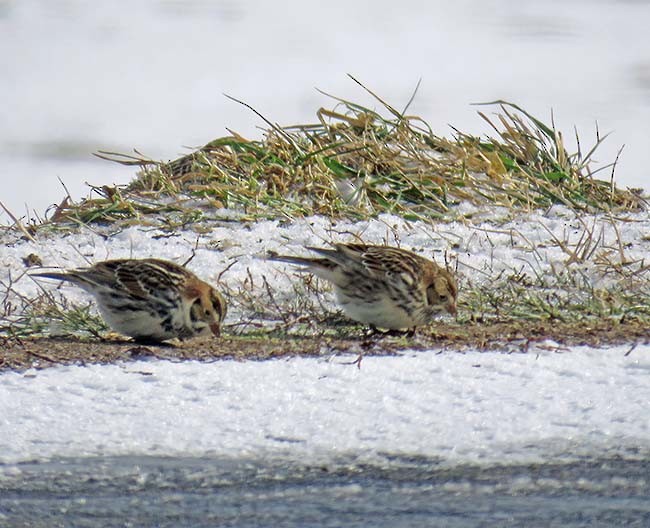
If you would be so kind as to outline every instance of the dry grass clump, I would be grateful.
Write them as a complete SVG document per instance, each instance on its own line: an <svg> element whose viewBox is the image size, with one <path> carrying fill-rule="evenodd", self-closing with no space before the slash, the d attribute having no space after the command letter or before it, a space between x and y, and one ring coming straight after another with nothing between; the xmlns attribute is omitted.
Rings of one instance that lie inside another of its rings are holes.
<svg viewBox="0 0 650 528"><path fill-rule="evenodd" d="M76 204L65 202L54 212L53 220L72 219L77 222L109 221L160 214L194 217L213 214L215 210L232 209L248 217L294 218L313 214L365 218L385 211L410 219L455 218L454 206L464 201L481 207L489 205L528 210L560 203L576 210L592 211L634 210L644 206L639 191L616 188L613 178L615 162L597 170L611 168L612 176L608 181L596 179L589 162L603 139L597 133L595 145L585 153L579 145L576 153L567 152L562 133L540 121L516 105L496 100L497 113L491 117L482 111L478 114L493 127L496 136L483 138L456 130L453 139L436 135L422 118L400 112L371 92L387 115L336 96L334 108L317 110L318 123L281 127L270 123L263 140L249 140L235 133L216 139L196 151L170 162L154 161L143 156L101 152L98 157L141 168L136 177L126 188L103 187L94 189L99 197Z"/></svg>

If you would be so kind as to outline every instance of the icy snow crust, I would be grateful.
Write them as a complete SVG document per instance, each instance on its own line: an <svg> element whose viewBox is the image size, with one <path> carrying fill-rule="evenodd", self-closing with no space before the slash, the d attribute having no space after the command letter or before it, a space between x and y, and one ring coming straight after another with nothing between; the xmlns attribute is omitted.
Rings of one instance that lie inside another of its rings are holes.
<svg viewBox="0 0 650 528"><path fill-rule="evenodd" d="M628 354L630 346L601 350L577 348L560 352L539 348L527 354L430 351L364 359L360 370L346 363L349 357L296 358L258 362L216 361L212 363L148 361L103 366L61 367L0 375L0 463L63 456L138 454L246 457L289 457L307 462L351 455L370 460L390 454L419 455L440 459L442 463L528 461L608 453L650 453L650 346L639 345ZM251 274L260 285L263 274L272 288L289 296L292 274L284 264L263 260L266 249L304 255L303 245L321 245L333 240L350 240L354 232L370 243L399 243L443 263L445 250L458 257L458 275L480 280L479 270L490 270L489 275L516 265L529 273L560 265L567 259L541 224L561 239L579 237L581 225L567 210L555 209L544 215L534 214L503 224L493 222L478 225L442 224L433 227L388 216L364 223L331 222L320 217L285 224L269 221L242 226L236 223L222 225L200 238L196 255L188 267L208 281L215 281L220 272L236 260L221 279L233 286ZM158 231L135 226L108 238L89 230L61 237L41 237L38 243L6 238L1 257L3 281L19 276L24 256L36 252L46 265L73 267L108 258L154 256L184 262L197 242L197 235L190 232L157 239ZM646 213L618 226L630 257L647 259L650 222ZM37 285L25 275L16 281L13 288L26 296L37 294ZM586 220L603 226L605 239L613 244L617 236L606 216ZM75 303L89 300L88 295L73 286L63 289ZM232 309L226 322L236 322L242 314ZM538 247L534 259L528 242ZM43 281L44 286L55 288L57 283ZM207 248L218 242L219 250Z"/></svg>

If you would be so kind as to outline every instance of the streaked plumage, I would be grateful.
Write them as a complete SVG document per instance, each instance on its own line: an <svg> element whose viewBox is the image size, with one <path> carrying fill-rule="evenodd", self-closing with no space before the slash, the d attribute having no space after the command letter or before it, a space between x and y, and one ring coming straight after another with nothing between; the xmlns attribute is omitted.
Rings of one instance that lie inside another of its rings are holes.
<svg viewBox="0 0 650 528"><path fill-rule="evenodd" d="M215 335L220 335L220 325L226 314L226 302L220 293L186 269L172 262L156 259L118 259L100 262L90 267L63 272L48 272L32 273L31 276L50 278L74 283L94 296L104 320L114 330L137 340L158 342L173 338L189 338L212 331Z"/></svg>
<svg viewBox="0 0 650 528"><path fill-rule="evenodd" d="M269 254L270 259L288 262L304 266L305 270L333 284L338 303L350 318L374 327L398 330L430 324L434 316L445 310L452 314L456 313L457 286L453 275L433 262L410 251L392 247L357 244L335 244L332 249L308 247L309 250L319 254L320 258L309 258Z"/></svg>

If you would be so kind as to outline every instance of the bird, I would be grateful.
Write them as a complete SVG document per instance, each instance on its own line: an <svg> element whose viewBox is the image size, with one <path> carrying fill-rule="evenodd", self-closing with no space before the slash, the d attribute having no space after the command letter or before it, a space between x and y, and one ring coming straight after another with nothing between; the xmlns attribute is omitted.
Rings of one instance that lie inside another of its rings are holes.
<svg viewBox="0 0 650 528"><path fill-rule="evenodd" d="M304 270L332 283L337 300L346 315L355 321L368 325L374 331L380 328L396 331L405 330L415 332L416 327L430 324L435 316L446 310L451 314L456 315L457 285L456 280L450 271L423 257L405 249L377 245L334 243L331 248L305 247L320 256L314 258L282 255L272 252L267 255L270 260L286 262L303 266Z"/></svg>
<svg viewBox="0 0 650 528"><path fill-rule="evenodd" d="M65 271L49 271L29 274L33 277L49 278L73 283L93 295L103 318L112 329L143 343L157 343L173 338L186 339L211 332L216 336L220 336L220 327L227 310L226 300L217 290L180 265L161 259L148 258L144 259L120 259L101 261L89 267Z"/></svg>

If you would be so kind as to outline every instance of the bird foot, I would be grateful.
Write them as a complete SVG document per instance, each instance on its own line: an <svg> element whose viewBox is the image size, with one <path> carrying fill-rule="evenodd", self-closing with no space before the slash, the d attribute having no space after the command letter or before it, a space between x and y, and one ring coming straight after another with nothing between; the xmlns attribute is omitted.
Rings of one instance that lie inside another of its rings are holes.
<svg viewBox="0 0 650 528"><path fill-rule="evenodd" d="M361 352L354 361L348 362L344 362L344 364L349 365L356 365L359 370L360 370L361 366L361 362L363 358L363 354Z"/></svg>
<svg viewBox="0 0 650 528"><path fill-rule="evenodd" d="M413 337L416 332L416 328L411 328L407 330L397 330L393 329L384 331L377 328L371 325L370 331L366 333L366 337L369 338L397 337Z"/></svg>

